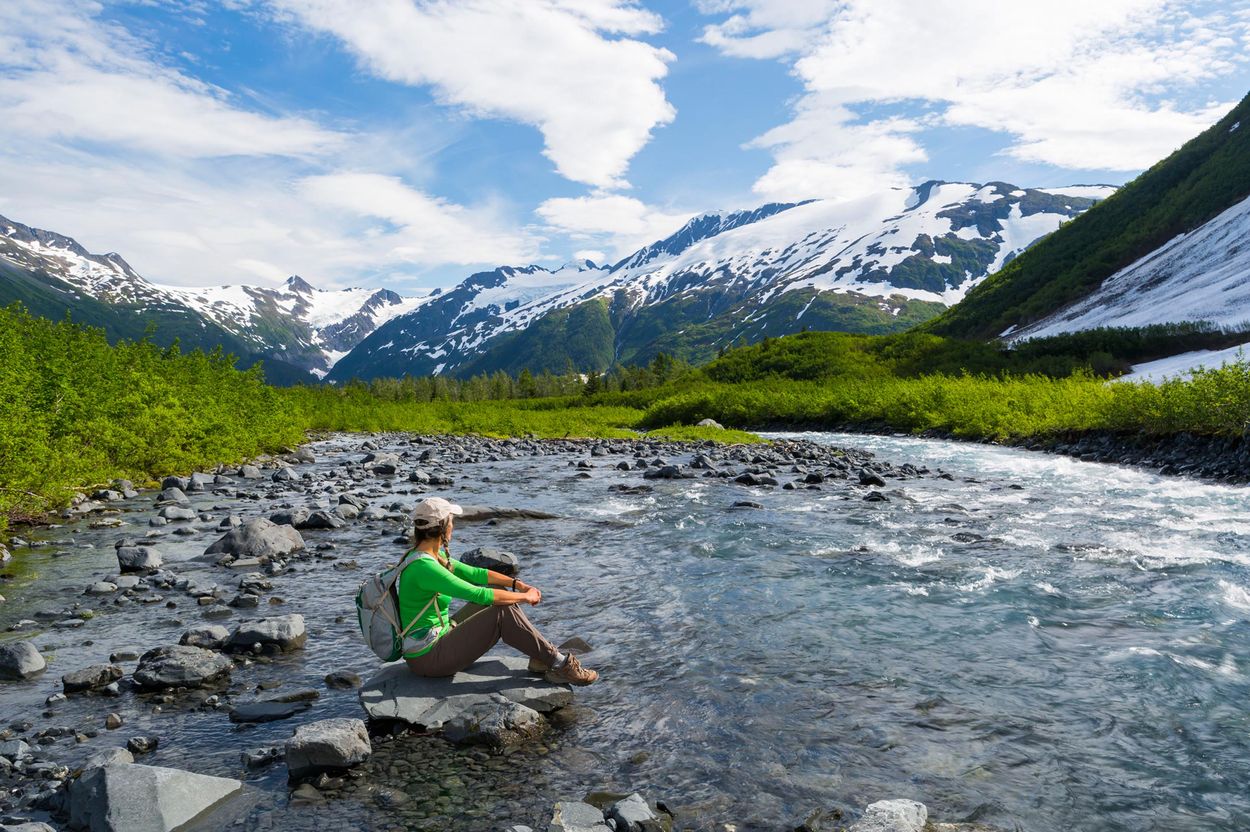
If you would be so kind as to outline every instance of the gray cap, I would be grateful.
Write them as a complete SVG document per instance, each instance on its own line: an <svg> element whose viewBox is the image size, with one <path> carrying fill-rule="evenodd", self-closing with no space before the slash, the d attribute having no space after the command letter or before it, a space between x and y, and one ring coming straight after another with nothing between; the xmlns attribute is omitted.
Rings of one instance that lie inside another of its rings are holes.
<svg viewBox="0 0 1250 832"><path fill-rule="evenodd" d="M415 524L422 527L438 526L450 517L464 514L462 507L443 498L437 497L430 497L418 503L410 515Z"/></svg>

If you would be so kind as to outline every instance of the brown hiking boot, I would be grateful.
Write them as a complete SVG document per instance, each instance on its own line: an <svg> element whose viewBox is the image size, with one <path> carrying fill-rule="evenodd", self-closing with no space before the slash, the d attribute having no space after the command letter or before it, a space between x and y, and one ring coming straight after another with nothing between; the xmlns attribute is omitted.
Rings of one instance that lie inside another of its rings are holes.
<svg viewBox="0 0 1250 832"><path fill-rule="evenodd" d="M550 666L538 659L530 657L527 669L528 673L542 675L550 670Z"/></svg>
<svg viewBox="0 0 1250 832"><path fill-rule="evenodd" d="M583 667L572 653L568 653L566 661L561 667L547 670L544 677L546 681L558 684L569 684L577 686L589 685L598 679L599 672Z"/></svg>

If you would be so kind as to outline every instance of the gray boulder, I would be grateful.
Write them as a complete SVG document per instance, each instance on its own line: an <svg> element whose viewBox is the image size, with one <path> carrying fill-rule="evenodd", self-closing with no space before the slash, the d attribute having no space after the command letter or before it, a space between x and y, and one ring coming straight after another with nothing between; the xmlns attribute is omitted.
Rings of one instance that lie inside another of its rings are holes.
<svg viewBox="0 0 1250 832"><path fill-rule="evenodd" d="M98 664L62 675L62 682L65 693L73 693L100 689L122 678L124 672L120 667L110 664Z"/></svg>
<svg viewBox="0 0 1250 832"><path fill-rule="evenodd" d="M243 479L260 479L263 475L259 468L253 465L248 464L242 466L238 469L237 476Z"/></svg>
<svg viewBox="0 0 1250 832"><path fill-rule="evenodd" d="M122 573L138 573L147 574L158 570L162 564L162 558L156 550L145 546L123 546L116 550L119 568Z"/></svg>
<svg viewBox="0 0 1250 832"><path fill-rule="evenodd" d="M494 693L466 707L454 717L443 724L442 731L445 738L455 743L504 747L537 737L548 727L542 716L532 708L513 702L500 694Z"/></svg>
<svg viewBox="0 0 1250 832"><path fill-rule="evenodd" d="M234 666L229 659L213 651L186 645L171 645L153 649L143 654L133 675L136 684L145 689L183 688L209 686L229 678Z"/></svg>
<svg viewBox="0 0 1250 832"><path fill-rule="evenodd" d="M480 547L470 551L459 557L462 562L472 566L493 570L509 576L516 576L519 571L519 561L516 555L491 547Z"/></svg>
<svg viewBox="0 0 1250 832"><path fill-rule="evenodd" d="M12 680L25 680L33 678L44 672L46 668L46 662L36 647L30 641L15 641L0 645L0 678Z"/></svg>
<svg viewBox="0 0 1250 832"><path fill-rule="evenodd" d="M19 739L9 739L0 742L0 757L12 763L27 759L31 754L30 746L24 741Z"/></svg>
<svg viewBox="0 0 1250 832"><path fill-rule="evenodd" d="M243 784L238 780L202 775L175 769L122 763L88 769L68 788L70 828L90 832L169 832L204 814L225 799L241 790Z"/></svg>
<svg viewBox="0 0 1250 832"><path fill-rule="evenodd" d="M271 618L247 620L240 622L230 636L226 644L226 649L239 651L251 649L255 644L265 645L274 645L284 653L303 647L307 639L304 618L299 613Z"/></svg>
<svg viewBox="0 0 1250 832"><path fill-rule="evenodd" d="M552 819L548 827L548 832L611 832L611 828L607 823L603 812L594 806L587 803L577 802L558 802L555 806Z"/></svg>
<svg viewBox="0 0 1250 832"><path fill-rule="evenodd" d="M861 468L858 474L858 480L861 485L884 487L887 483L879 474L867 468Z"/></svg>
<svg viewBox="0 0 1250 832"><path fill-rule="evenodd" d="M297 778L323 771L336 771L351 767L365 761L373 752L364 722L358 719L338 718L322 720L300 726L285 745L285 757L291 778Z"/></svg>
<svg viewBox="0 0 1250 832"><path fill-rule="evenodd" d="M57 832L54 828L46 823L34 821L27 821L13 824L0 825L0 832Z"/></svg>
<svg viewBox="0 0 1250 832"><path fill-rule="evenodd" d="M256 558L280 556L303 550L305 546L303 538L292 525L278 525L265 518L256 518L230 531L206 549L205 554L227 554L242 558Z"/></svg>
<svg viewBox="0 0 1250 832"><path fill-rule="evenodd" d="M426 678L413 675L402 662L386 666L365 683L360 692L361 704L371 718L403 721L424 730L443 731L448 729L463 741L503 744L529 736L536 725L530 715L509 707L514 703L536 713L548 713L571 704L574 695L568 686L551 684L529 673L525 657L491 656L480 660L467 670L448 678Z"/></svg>
<svg viewBox="0 0 1250 832"><path fill-rule="evenodd" d="M616 832L656 832L671 828L671 819L660 815L654 811L643 797L636 792L612 804L605 812L606 817L614 820Z"/></svg>
<svg viewBox="0 0 1250 832"><path fill-rule="evenodd" d="M94 752L85 759L80 767L85 769L122 763L127 764L134 763L134 756L129 750L119 747L114 747Z"/></svg>
<svg viewBox="0 0 1250 832"><path fill-rule="evenodd" d="M710 418L704 418L696 423L696 426L701 427L708 427L718 429L724 429L722 425L716 421Z"/></svg>
<svg viewBox="0 0 1250 832"><path fill-rule="evenodd" d="M397 472L400 462L398 455L390 453L379 452L367 454L364 460L364 464L367 469L376 475L392 475Z"/></svg>
<svg viewBox="0 0 1250 832"><path fill-rule="evenodd" d="M181 487L173 486L164 488L158 496L156 503L157 506L175 505L189 505L189 499L184 492Z"/></svg>
<svg viewBox="0 0 1250 832"><path fill-rule="evenodd" d="M203 625L186 630L180 638L179 644L189 646L211 650L219 650L224 646L229 638L230 633L225 627L218 625Z"/></svg>
<svg viewBox="0 0 1250 832"><path fill-rule="evenodd" d="M179 505L168 505L161 509L158 515L168 521L194 521L198 516L196 511L190 507Z"/></svg>
<svg viewBox="0 0 1250 832"><path fill-rule="evenodd" d="M313 530L326 529L338 529L346 525L344 518L336 513L323 510L314 510L299 523L295 524L297 529Z"/></svg>
<svg viewBox="0 0 1250 832"><path fill-rule="evenodd" d="M903 799L895 799L875 802L866 807L860 819L850 827L850 832L924 832L928 813L925 805L916 801Z"/></svg>
<svg viewBox="0 0 1250 832"><path fill-rule="evenodd" d="M310 513L309 509L305 508L293 508L291 509L283 509L273 513L269 516L269 520L275 524L280 525L288 525L296 527L307 519Z"/></svg>
<svg viewBox="0 0 1250 832"><path fill-rule="evenodd" d="M463 513L457 520L468 522L481 521L493 519L558 519L559 515L532 509L479 505L462 505Z"/></svg>
<svg viewBox="0 0 1250 832"><path fill-rule="evenodd" d="M191 482L191 478L182 477L174 475L170 475L163 478L161 482L161 489L168 489L175 488L184 491L188 488Z"/></svg>

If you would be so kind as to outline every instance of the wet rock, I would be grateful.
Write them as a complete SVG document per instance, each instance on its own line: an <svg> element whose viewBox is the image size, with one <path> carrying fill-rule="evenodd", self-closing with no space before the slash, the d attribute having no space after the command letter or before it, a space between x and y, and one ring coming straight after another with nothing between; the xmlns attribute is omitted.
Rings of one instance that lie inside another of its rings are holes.
<svg viewBox="0 0 1250 832"><path fill-rule="evenodd" d="M309 530L338 529L346 525L344 519L336 514L322 510L315 510L310 513L301 521L295 524L296 529Z"/></svg>
<svg viewBox="0 0 1250 832"><path fill-rule="evenodd" d="M70 828L91 832L169 832L204 814L216 805L243 788L239 780L202 775L180 770L135 764L119 763L89 769L69 786Z"/></svg>
<svg viewBox="0 0 1250 832"><path fill-rule="evenodd" d="M285 745L285 756L291 778L298 778L324 771L336 771L351 767L365 761L372 754L372 748L364 722L358 719L339 718L319 721L300 726Z"/></svg>
<svg viewBox="0 0 1250 832"><path fill-rule="evenodd" d="M124 546L117 549L117 557L119 569L122 573L134 573L149 574L159 569L162 564L162 558L156 550L145 546Z"/></svg>
<svg viewBox="0 0 1250 832"><path fill-rule="evenodd" d="M154 751L159 745L159 737L153 736L136 736L130 738L127 742L127 749L134 754L145 754Z"/></svg>
<svg viewBox="0 0 1250 832"><path fill-rule="evenodd" d="M161 509L158 516L168 521L192 521L197 519L197 512L193 509L185 506L171 505Z"/></svg>
<svg viewBox="0 0 1250 832"><path fill-rule="evenodd" d="M676 465L666 465L661 467L647 470L643 475L644 479L679 479L692 478L695 476L693 472Z"/></svg>
<svg viewBox="0 0 1250 832"><path fill-rule="evenodd" d="M23 640L6 643L0 646L0 678L11 680L25 680L33 678L43 673L46 669L46 661L36 647L31 642Z"/></svg>
<svg viewBox="0 0 1250 832"><path fill-rule="evenodd" d="M501 701L497 696L541 713L548 713L571 703L574 695L568 686L551 684L527 672L528 659L512 656L491 656L480 660L467 670L448 678L424 678L413 675L402 662L388 665L366 682L360 693L361 703L371 718L400 720L426 730L439 731L446 724L467 713L480 721L484 714L479 707L485 702L499 710Z"/></svg>
<svg viewBox="0 0 1250 832"><path fill-rule="evenodd" d="M253 465L248 464L240 467L237 472L237 476L241 479L249 480L256 479L261 479L263 475L259 468Z"/></svg>
<svg viewBox="0 0 1250 832"><path fill-rule="evenodd" d="M111 730L115 730L125 724L123 719L118 713L110 713L106 715L104 722L106 729Z"/></svg>
<svg viewBox="0 0 1250 832"><path fill-rule="evenodd" d="M116 649L109 657L110 662L114 663L137 660L141 653L139 647L125 647Z"/></svg>
<svg viewBox="0 0 1250 832"><path fill-rule="evenodd" d="M119 764L129 764L134 762L134 755L126 748L114 747L94 752L87 757L80 766L83 770L96 767Z"/></svg>
<svg viewBox="0 0 1250 832"><path fill-rule="evenodd" d="M23 822L0 825L0 832L57 832L54 828L46 823L34 821Z"/></svg>
<svg viewBox="0 0 1250 832"><path fill-rule="evenodd" d="M497 693L480 699L462 709L456 716L443 723L442 734L453 743L502 747L516 744L539 736L546 729L547 724L540 714L532 708L514 702Z"/></svg>
<svg viewBox="0 0 1250 832"><path fill-rule="evenodd" d="M11 763L16 763L20 761L25 760L31 756L31 750L29 745L25 741L18 739L9 739L0 742L0 757Z"/></svg>
<svg viewBox="0 0 1250 832"><path fill-rule="evenodd" d="M278 483L294 481L298 479L297 475L288 467L280 467L271 476L271 481Z"/></svg>
<svg viewBox="0 0 1250 832"><path fill-rule="evenodd" d="M862 499L868 502L889 502L889 497L878 491L871 491L864 495Z"/></svg>
<svg viewBox="0 0 1250 832"><path fill-rule="evenodd" d="M227 658L213 651L189 645L171 645L153 649L142 655L134 675L135 684L147 689L202 687L216 684L228 678L235 665Z"/></svg>
<svg viewBox="0 0 1250 832"><path fill-rule="evenodd" d="M184 492L180 487L169 487L163 489L158 496L156 503L157 506L176 505L188 505L190 501Z"/></svg>
<svg viewBox="0 0 1250 832"><path fill-rule="evenodd" d="M849 832L924 832L927 816L927 809L924 804L911 800L896 799L876 802L866 807L860 819L850 827Z"/></svg>
<svg viewBox="0 0 1250 832"><path fill-rule="evenodd" d="M741 508L762 509L763 505L754 501L747 501L744 500L740 501L735 501L730 507L736 509Z"/></svg>
<svg viewBox="0 0 1250 832"><path fill-rule="evenodd" d="M358 688L362 686L362 679L358 674L348 671L344 671L340 670L331 672L325 676L325 682L328 688L341 690Z"/></svg>
<svg viewBox="0 0 1250 832"><path fill-rule="evenodd" d="M304 647L307 637L304 619L299 613L264 619L253 619L240 622L228 639L226 648L235 651L250 650L256 643L263 646L273 645L283 652L287 652Z"/></svg>
<svg viewBox="0 0 1250 832"><path fill-rule="evenodd" d="M399 455L383 452L374 452L366 455L363 461L365 468L374 474L383 476L394 475L398 470L400 463Z"/></svg>
<svg viewBox="0 0 1250 832"><path fill-rule="evenodd" d="M230 721L236 723L262 723L286 719L309 709L311 703L304 701L284 702L269 700L258 700L251 702L238 703L231 711L229 717Z"/></svg>
<svg viewBox="0 0 1250 832"><path fill-rule="evenodd" d="M112 664L99 664L65 674L62 678L62 683L65 694L102 689L109 684L122 678L124 674L122 669Z"/></svg>
<svg viewBox="0 0 1250 832"><path fill-rule="evenodd" d="M187 490L191 483L191 479L174 475L163 477L160 488L164 489L178 489L182 491Z"/></svg>
<svg viewBox="0 0 1250 832"><path fill-rule="evenodd" d="M269 515L269 520L275 524L280 525L284 525L297 526L308 518L311 510L304 508L291 508L278 511Z"/></svg>
<svg viewBox="0 0 1250 832"><path fill-rule="evenodd" d="M771 475L746 472L734 478L734 482L746 485L755 486L775 486L779 484L778 480Z"/></svg>
<svg viewBox="0 0 1250 832"><path fill-rule="evenodd" d="M602 811L588 803L576 802L558 802L555 807L552 819L548 827L548 832L612 832L612 828L607 824L606 819Z"/></svg>
<svg viewBox="0 0 1250 832"><path fill-rule="evenodd" d="M304 539L292 525L278 525L266 518L256 518L232 530L206 549L204 554L227 554L242 558L272 558L290 554L305 549Z"/></svg>
<svg viewBox="0 0 1250 832"><path fill-rule="evenodd" d="M861 485L883 487L887 484L883 477L867 468L861 468L858 474L858 480Z"/></svg>
<svg viewBox="0 0 1250 832"><path fill-rule="evenodd" d="M104 581L99 581L92 584L85 590L84 594L91 595L107 595L118 591L118 586L112 582Z"/></svg>
<svg viewBox="0 0 1250 832"><path fill-rule="evenodd" d="M240 577L238 584L238 588L242 591L257 593L270 590L272 589L272 582L261 573L248 573Z"/></svg>
<svg viewBox="0 0 1250 832"><path fill-rule="evenodd" d="M248 769L259 769L275 763L283 758L283 750L277 747L268 747L250 751L241 752L241 761Z"/></svg>
<svg viewBox="0 0 1250 832"><path fill-rule="evenodd" d="M653 810L644 798L639 793L634 793L612 804L605 812L605 816L615 822L615 832L668 832L671 828L671 818L661 815Z"/></svg>
<svg viewBox="0 0 1250 832"><path fill-rule="evenodd" d="M519 571L519 561L516 555L491 547L480 547L470 551L459 557L462 562L472 566L493 570L509 576L516 576Z"/></svg>
<svg viewBox="0 0 1250 832"><path fill-rule="evenodd" d="M464 512L458 519L465 522L480 521L495 519L558 519L559 515L531 509L477 505L461 505Z"/></svg>
<svg viewBox="0 0 1250 832"><path fill-rule="evenodd" d="M186 630L180 638L178 644L211 650L219 650L227 643L230 633L224 626L216 625L203 625Z"/></svg>

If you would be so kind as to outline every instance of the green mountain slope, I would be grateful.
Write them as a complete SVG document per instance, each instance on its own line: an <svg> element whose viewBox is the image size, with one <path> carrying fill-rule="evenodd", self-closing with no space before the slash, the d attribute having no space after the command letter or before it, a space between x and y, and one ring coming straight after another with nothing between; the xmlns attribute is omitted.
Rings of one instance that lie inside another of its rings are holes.
<svg viewBox="0 0 1250 832"><path fill-rule="evenodd" d="M963 301L921 327L928 332L965 337L994 337L1010 327L1029 324L1091 293L1110 276L1180 234L1191 231L1250 194L1250 95L1218 122L1105 200L1043 239L969 293Z"/></svg>
<svg viewBox="0 0 1250 832"><path fill-rule="evenodd" d="M0 256L0 308L19 303L31 314L54 321L70 320L75 323L103 330L109 342L137 341L146 337L163 348L178 340L183 351L198 349L208 353L220 346L224 351L237 357L237 366L244 368L261 361L267 382L284 385L307 382L307 371L280 360L255 355L241 339L185 308L173 306L141 308L98 300L49 274L24 268Z"/></svg>

